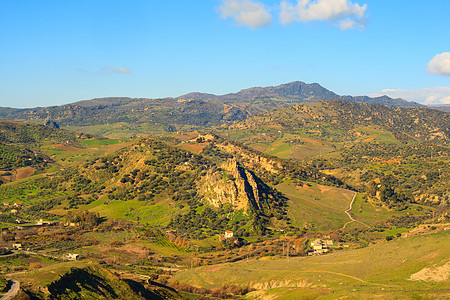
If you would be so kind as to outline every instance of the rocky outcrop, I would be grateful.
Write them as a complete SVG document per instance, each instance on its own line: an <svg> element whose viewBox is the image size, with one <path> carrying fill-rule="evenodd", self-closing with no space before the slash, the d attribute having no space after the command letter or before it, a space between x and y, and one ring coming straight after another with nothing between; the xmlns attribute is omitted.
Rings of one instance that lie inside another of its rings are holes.
<svg viewBox="0 0 450 300"><path fill-rule="evenodd" d="M205 200L210 204L216 207L227 203L232 205L233 209L248 211L253 210L260 212L264 211L263 203L263 194L267 197L267 193L261 193L269 188L252 172L243 167L234 159L229 159L222 167L222 173L210 171L202 179L199 190Z"/></svg>
<svg viewBox="0 0 450 300"><path fill-rule="evenodd" d="M47 117L44 121L43 125L49 127L58 129L59 128L60 128L58 124L50 119L50 117Z"/></svg>

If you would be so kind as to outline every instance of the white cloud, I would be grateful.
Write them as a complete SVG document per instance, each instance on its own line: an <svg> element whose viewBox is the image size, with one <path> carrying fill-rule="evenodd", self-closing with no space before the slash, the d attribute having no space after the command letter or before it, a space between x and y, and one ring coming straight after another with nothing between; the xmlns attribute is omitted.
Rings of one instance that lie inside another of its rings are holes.
<svg viewBox="0 0 450 300"><path fill-rule="evenodd" d="M367 18L366 14L367 4L362 5L362 6L349 0L297 0L297 4L295 5L290 2L283 0L280 6L281 10L280 15L280 21L284 24L289 24L295 21L303 22L318 21L324 21L333 23L342 30L358 28L363 28L366 26Z"/></svg>
<svg viewBox="0 0 450 300"><path fill-rule="evenodd" d="M109 66L104 66L106 67L102 67L101 70L106 73L116 73L127 74L131 74L131 71L123 67L118 67L120 68Z"/></svg>
<svg viewBox="0 0 450 300"><path fill-rule="evenodd" d="M225 19L232 18L238 26L247 26L253 29L271 25L272 17L267 8L261 3L247 0L224 0L221 6L218 8L221 18Z"/></svg>
<svg viewBox="0 0 450 300"><path fill-rule="evenodd" d="M417 90L395 89L387 89L377 92L369 94L369 96L374 97L386 95L392 98L399 98L424 104L450 104L450 87L436 87L434 88L422 88Z"/></svg>
<svg viewBox="0 0 450 300"><path fill-rule="evenodd" d="M427 72L440 75L450 76L450 52L444 52L440 54L438 54L433 57L429 63L427 68Z"/></svg>

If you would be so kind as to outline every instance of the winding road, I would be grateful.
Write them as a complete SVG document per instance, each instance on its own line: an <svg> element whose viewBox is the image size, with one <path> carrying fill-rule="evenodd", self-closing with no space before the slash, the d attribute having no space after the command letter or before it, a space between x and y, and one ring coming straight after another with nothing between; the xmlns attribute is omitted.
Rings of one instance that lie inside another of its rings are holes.
<svg viewBox="0 0 450 300"><path fill-rule="evenodd" d="M349 205L349 208L344 212L347 214L351 221L350 221L345 224L344 225L342 229L344 229L347 225L348 224L353 222L357 222L369 228L371 228L371 227L364 223L355 219L351 214L352 207L357 195L357 193L356 191Z"/></svg>
<svg viewBox="0 0 450 300"><path fill-rule="evenodd" d="M17 281L13 280L9 280L10 284L11 282L11 287L8 292L3 295L0 299L1 300L8 300L12 299L16 296L19 291L20 287L20 283Z"/></svg>
<svg viewBox="0 0 450 300"><path fill-rule="evenodd" d="M0 257L9 257L19 254L17 252L13 251L11 253L3 255L0 255Z"/></svg>

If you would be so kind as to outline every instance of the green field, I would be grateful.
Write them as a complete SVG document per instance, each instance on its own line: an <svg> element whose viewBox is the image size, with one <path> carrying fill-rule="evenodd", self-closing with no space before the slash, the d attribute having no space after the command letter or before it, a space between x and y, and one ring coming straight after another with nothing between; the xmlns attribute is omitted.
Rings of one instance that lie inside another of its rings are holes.
<svg viewBox="0 0 450 300"><path fill-rule="evenodd" d="M423 215L426 211L419 205L414 204L410 204L408 208L401 211L397 211L389 210L385 207L373 205L373 204L366 200L364 194L358 194L353 205L351 212L357 220L361 221L369 225L374 225L376 222L385 220L393 216L404 216L409 214L414 215Z"/></svg>
<svg viewBox="0 0 450 300"><path fill-rule="evenodd" d="M354 192L347 190L315 184L304 184L303 187L296 187L291 181L286 181L276 186L277 189L285 195L289 199L288 204L288 215L293 225L302 228L306 227L313 230L329 230L341 228L349 219L345 212L353 196Z"/></svg>
<svg viewBox="0 0 450 300"><path fill-rule="evenodd" d="M336 251L330 254L321 256L266 260L252 260L229 264L202 267L184 271L177 274L174 279L194 285L209 287L215 287L220 286L224 283L242 285L249 285L255 288L254 297L259 298L272 295L277 299L310 299L318 297L320 299L337 299L342 297L352 299L443 299L450 295L450 283L448 279L448 268L446 275L434 277L437 281L417 281L409 280L410 276L427 267L445 269L445 264L450 261L450 254L444 245L450 245L450 231L442 231L434 234L404 238L398 238L388 242L382 242L376 245L360 249Z"/></svg>
<svg viewBox="0 0 450 300"><path fill-rule="evenodd" d="M107 201L107 205L103 199L95 201L88 205L82 207L82 209L86 209L93 212L96 212L109 219L123 219L138 222L147 225L158 225L165 226L169 223L174 211L176 211L174 205L164 200L151 204L136 200L131 200L125 201L119 200Z"/></svg>
<svg viewBox="0 0 450 300"><path fill-rule="evenodd" d="M88 133L93 135L98 136L114 139L123 139L134 138L138 136L145 136L154 133L159 133L164 132L163 128L161 124L147 124L145 123L137 125L124 122L118 122L120 123L109 124L105 124L82 126L68 126L64 128L66 129L73 130Z"/></svg>
<svg viewBox="0 0 450 300"><path fill-rule="evenodd" d="M90 146L107 145L113 145L118 143L121 141L118 139L93 139L89 140L85 140L82 144L85 146Z"/></svg>

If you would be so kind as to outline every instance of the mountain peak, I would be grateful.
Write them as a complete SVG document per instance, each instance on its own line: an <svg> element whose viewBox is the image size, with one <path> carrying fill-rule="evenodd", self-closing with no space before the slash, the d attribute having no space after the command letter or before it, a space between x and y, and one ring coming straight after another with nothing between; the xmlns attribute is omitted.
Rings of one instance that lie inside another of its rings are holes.
<svg viewBox="0 0 450 300"><path fill-rule="evenodd" d="M219 96L217 95L201 93L191 93L177 98L188 98L200 100L216 100L227 103L247 103L259 99L271 100L275 101L279 104L289 104L313 102L320 100L329 100L340 99L353 102L380 104L388 106L401 107L423 107L419 104L414 102L409 102L402 99L395 99L385 96L372 98L367 96L348 96L350 95L341 96L325 88L318 83L307 83L300 81L295 81L275 86L255 87L243 89L235 93L231 93Z"/></svg>

